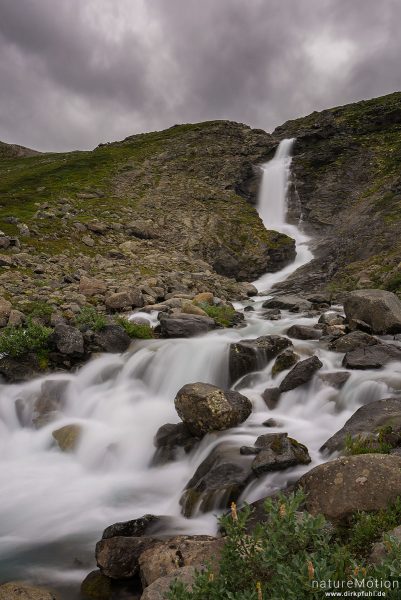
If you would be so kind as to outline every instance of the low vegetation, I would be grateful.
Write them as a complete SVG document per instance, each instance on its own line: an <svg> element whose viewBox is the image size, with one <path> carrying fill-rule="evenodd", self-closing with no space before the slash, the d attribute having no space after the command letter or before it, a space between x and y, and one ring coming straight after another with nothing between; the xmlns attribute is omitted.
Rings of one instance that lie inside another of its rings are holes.
<svg viewBox="0 0 401 600"><path fill-rule="evenodd" d="M213 318L217 324L223 327L229 327L233 325L233 320L236 314L235 309L228 305L216 306L212 306L206 303L200 303L199 305L209 317Z"/></svg>
<svg viewBox="0 0 401 600"><path fill-rule="evenodd" d="M17 327L8 326L3 329L0 338L0 354L6 354L14 358L21 356L30 352L39 352L44 350L47 346L49 337L53 330L30 319L28 319L25 325Z"/></svg>
<svg viewBox="0 0 401 600"><path fill-rule="evenodd" d="M153 330L149 325L136 323L125 318L121 317L116 319L117 324L124 328L125 332L132 338L143 339L150 339L154 337Z"/></svg>
<svg viewBox="0 0 401 600"><path fill-rule="evenodd" d="M107 319L105 315L100 313L93 307L83 307L75 319L75 323L79 328L84 330L101 331L106 327L108 323Z"/></svg>

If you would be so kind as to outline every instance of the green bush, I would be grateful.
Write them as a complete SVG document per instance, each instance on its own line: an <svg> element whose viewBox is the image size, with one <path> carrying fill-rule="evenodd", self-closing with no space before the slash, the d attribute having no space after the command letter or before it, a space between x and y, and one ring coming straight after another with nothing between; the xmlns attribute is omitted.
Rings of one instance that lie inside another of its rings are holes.
<svg viewBox="0 0 401 600"><path fill-rule="evenodd" d="M50 319L53 309L50 305L45 302L39 301L34 301L24 305L23 308L23 312L29 316L33 318L37 318L42 320L46 323L50 323Z"/></svg>
<svg viewBox="0 0 401 600"><path fill-rule="evenodd" d="M53 330L40 324L28 319L25 325L17 327L8 326L3 329L0 335L0 354L6 354L12 357L18 357L31 352L38 352L47 348L48 339Z"/></svg>
<svg viewBox="0 0 401 600"><path fill-rule="evenodd" d="M401 273L397 275L396 275L391 279L387 282L386 287L389 291L391 291L395 292L399 290L401 290Z"/></svg>
<svg viewBox="0 0 401 600"><path fill-rule="evenodd" d="M384 454L388 454L393 447L390 443L386 441L385 437L380 432L377 439L366 439L360 436L353 437L348 434L345 439L345 452L349 455L355 455L375 453Z"/></svg>
<svg viewBox="0 0 401 600"><path fill-rule="evenodd" d="M342 581L368 579L386 579L399 576L399 563L401 548L395 541L389 541L389 555L379 567L363 564L360 559L353 555L347 546L338 542L335 529L327 524L323 516L313 516L300 510L304 500L303 494L299 492L289 497L281 495L275 499L267 499L264 506L267 517L265 522L260 522L250 533L248 526L251 509L247 507L238 513L234 505L231 514L221 518L220 522L227 535L219 564L219 570L210 568L197 574L191 592L182 582L174 581L167 595L168 600L321 600L325 593L315 583L323 581ZM386 598L395 598L394 593L386 592Z"/></svg>
<svg viewBox="0 0 401 600"><path fill-rule="evenodd" d="M203 309L209 317L213 318L217 324L223 327L231 327L233 324L233 320L236 314L235 309L227 305L217 306L212 306L203 302L199 303L199 307Z"/></svg>
<svg viewBox="0 0 401 600"><path fill-rule="evenodd" d="M143 339L151 339L154 337L153 330L149 325L145 324L140 324L130 321L123 317L119 317L115 320L120 326L124 328L125 332L132 338Z"/></svg>
<svg viewBox="0 0 401 600"><path fill-rule="evenodd" d="M97 312L97 310L93 307L83 307L80 312L75 318L75 322L77 326L81 329L90 329L94 331L101 331L107 326L108 322L106 317L102 314Z"/></svg>

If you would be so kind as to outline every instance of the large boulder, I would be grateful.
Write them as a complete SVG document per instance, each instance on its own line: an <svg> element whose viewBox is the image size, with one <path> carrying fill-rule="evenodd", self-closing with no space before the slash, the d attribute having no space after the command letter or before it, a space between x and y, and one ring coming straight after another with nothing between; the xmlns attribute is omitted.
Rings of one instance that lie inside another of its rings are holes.
<svg viewBox="0 0 401 600"><path fill-rule="evenodd" d="M194 315L182 313L183 314L172 316L165 315L160 318L160 324L161 336L167 338L186 338L207 333L207 332L216 328L215 320L207 316Z"/></svg>
<svg viewBox="0 0 401 600"><path fill-rule="evenodd" d="M161 577L170 575L179 567L195 566L199 569L202 567L206 568L208 562L213 562L214 564L219 561L224 540L205 535L180 535L157 543L151 548L142 553L139 559L141 581L144 587L148 586Z"/></svg>
<svg viewBox="0 0 401 600"><path fill-rule="evenodd" d="M89 297L100 294L104 294L107 290L107 284L101 280L92 277L82 276L80 280L79 289L79 293Z"/></svg>
<svg viewBox="0 0 401 600"><path fill-rule="evenodd" d="M297 363L280 384L279 389L281 393L289 391L310 381L314 375L323 365L316 355Z"/></svg>
<svg viewBox="0 0 401 600"><path fill-rule="evenodd" d="M382 344L361 347L346 353L342 363L345 368L352 369L358 369L362 370L367 369L376 369L381 368L388 363L396 361L401 361L401 348L391 344Z"/></svg>
<svg viewBox="0 0 401 600"><path fill-rule="evenodd" d="M233 382L245 375L254 371L263 369L268 363L271 360L288 347L292 346L292 342L287 338L275 335L263 336L255 339L243 340L230 344L229 355L229 369L230 381Z"/></svg>
<svg viewBox="0 0 401 600"><path fill-rule="evenodd" d="M306 494L306 509L313 514L322 514L330 520L336 521L345 519L357 511L373 511L385 509L401 495L401 457L381 454L367 454L348 457L342 457L326 463L319 465L300 478L298 485L303 488Z"/></svg>
<svg viewBox="0 0 401 600"><path fill-rule="evenodd" d="M90 345L98 351L110 353L123 353L128 349L132 342L130 337L121 326L114 324L107 325L100 331L94 333L92 341Z"/></svg>
<svg viewBox="0 0 401 600"><path fill-rule="evenodd" d="M309 464L311 461L307 448L292 438L289 438L287 433L273 433L260 436L255 442L255 446L259 451L252 464L252 469L257 477L272 471L281 470L301 464Z"/></svg>
<svg viewBox="0 0 401 600"><path fill-rule="evenodd" d="M355 438L358 437L370 439L376 439L381 429L390 426L393 430L401 428L401 398L390 398L382 400L372 402L361 407L350 417L343 427L325 442L321 449L331 452L344 450L347 437Z"/></svg>
<svg viewBox="0 0 401 600"><path fill-rule="evenodd" d="M49 339L49 344L55 348L59 352L64 355L73 356L78 356L84 354L84 339L82 333L77 328L63 324L57 324Z"/></svg>
<svg viewBox="0 0 401 600"><path fill-rule="evenodd" d="M191 590L191 586L196 576L196 572L200 570L199 565L197 567L189 566L177 568L167 575L158 579L145 589L141 597L141 600L165 600L170 589L172 583L177 580L182 582L187 587Z"/></svg>
<svg viewBox="0 0 401 600"><path fill-rule="evenodd" d="M329 349L338 352L349 352L365 346L373 346L377 345L381 343L377 338L373 336L358 330L352 332L342 336L336 339L329 344Z"/></svg>
<svg viewBox="0 0 401 600"><path fill-rule="evenodd" d="M388 291L375 289L367 289L363 290L359 290L349 293L344 302L344 311L349 322L354 320L366 322L372 328L372 332L378 334L389 334L401 332L401 302L397 296L393 293Z"/></svg>
<svg viewBox="0 0 401 600"><path fill-rule="evenodd" d="M301 325L295 324L288 329L286 333L289 337L296 339L305 340L316 340L321 338L323 333L322 329L307 325Z"/></svg>
<svg viewBox="0 0 401 600"><path fill-rule="evenodd" d="M102 574L113 579L126 579L135 576L139 570L139 557L143 552L157 543L158 540L150 537L128 537L118 536L100 540L96 546L96 560Z"/></svg>
<svg viewBox="0 0 401 600"><path fill-rule="evenodd" d="M25 583L17 582L11 582L0 585L0 600L57 600L58 596L51 592L42 588L34 587Z"/></svg>
<svg viewBox="0 0 401 600"><path fill-rule="evenodd" d="M213 385L204 383L194 383L185 385L179 390L175 399L175 407L179 416L193 435L200 437L211 431L224 430L238 425L247 419L252 411L252 404L249 399L238 392L227 390L223 390Z"/></svg>
<svg viewBox="0 0 401 600"><path fill-rule="evenodd" d="M105 299L105 304L108 309L112 311L127 309L134 307L142 307L144 304L143 296L140 290L130 289L128 290L123 290L112 294Z"/></svg>
<svg viewBox="0 0 401 600"><path fill-rule="evenodd" d="M313 306L311 302L305 299L298 296L292 295L285 295L281 296L277 296L268 300L263 303L262 308L276 308L285 310L289 310L291 312L301 312L311 310Z"/></svg>

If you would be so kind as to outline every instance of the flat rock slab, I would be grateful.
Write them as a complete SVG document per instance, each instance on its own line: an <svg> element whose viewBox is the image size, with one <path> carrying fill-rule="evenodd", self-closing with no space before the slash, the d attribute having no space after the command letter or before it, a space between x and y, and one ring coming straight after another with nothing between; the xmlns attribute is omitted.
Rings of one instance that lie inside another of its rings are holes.
<svg viewBox="0 0 401 600"><path fill-rule="evenodd" d="M281 296L277 296L268 300L263 303L262 308L276 308L285 310L289 310L291 312L299 312L311 310L313 306L312 302L298 296L292 295L285 295Z"/></svg>
<svg viewBox="0 0 401 600"><path fill-rule="evenodd" d="M361 347L346 353L342 363L345 368L352 369L358 369L362 370L369 369L377 369L381 368L388 363L396 361L401 361L401 348L390 344L382 344L378 345Z"/></svg>

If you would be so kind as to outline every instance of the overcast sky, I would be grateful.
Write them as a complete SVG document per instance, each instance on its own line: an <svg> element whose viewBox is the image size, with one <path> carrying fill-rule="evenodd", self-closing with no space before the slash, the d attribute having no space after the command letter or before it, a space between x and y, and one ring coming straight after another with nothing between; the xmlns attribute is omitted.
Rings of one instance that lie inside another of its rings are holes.
<svg viewBox="0 0 401 600"><path fill-rule="evenodd" d="M401 0L0 0L0 140L45 150L86 149L139 132L165 128L177 123L217 119L231 119L270 131L285 120L336 105L401 90Z"/></svg>

